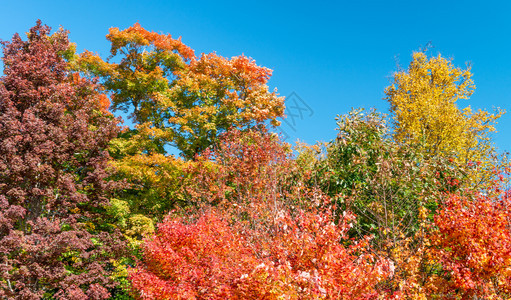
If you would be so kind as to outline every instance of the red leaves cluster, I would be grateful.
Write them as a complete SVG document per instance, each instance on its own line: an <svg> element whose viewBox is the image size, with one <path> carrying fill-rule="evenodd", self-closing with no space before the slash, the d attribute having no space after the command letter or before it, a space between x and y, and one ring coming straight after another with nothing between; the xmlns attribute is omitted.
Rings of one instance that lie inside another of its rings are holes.
<svg viewBox="0 0 511 300"><path fill-rule="evenodd" d="M382 260L378 260L367 252L365 243L344 246L340 243L349 227L345 219L337 226L329 216L313 213L302 213L293 217L287 215L276 221L271 235L265 232L248 232L236 224L229 224L221 213L210 212L202 215L195 223L170 217L160 225L157 235L144 245L144 264L131 272L131 279L134 288L141 299L255 299L304 298L308 299L331 298L367 299L377 296L375 284L390 274L390 267Z"/></svg>
<svg viewBox="0 0 511 300"><path fill-rule="evenodd" d="M277 137L269 134L264 129L261 133L255 130L248 131L232 130L222 136L222 141L213 149L208 149L200 156L196 156L196 162L189 167L187 172L195 179L185 187L190 196L191 200L203 203L224 204L226 209L232 209L232 204L238 202L249 202L253 205L265 203L285 192L285 185L281 185L292 173L295 167L294 163L291 159L291 154L288 147L280 142Z"/></svg>
<svg viewBox="0 0 511 300"><path fill-rule="evenodd" d="M206 298L228 299L233 297L236 286L242 274L249 272L256 262L255 257L242 236L236 234L229 225L215 214L211 213L203 216L194 223L187 224L181 219L173 219L169 218L159 226L158 234L154 239L147 242L145 246L144 257L146 269L140 268L132 273L132 283L134 288L141 291L140 296L150 299L189 299L199 296Z"/></svg>
<svg viewBox="0 0 511 300"><path fill-rule="evenodd" d="M290 299L303 298L307 299L332 298L365 299L376 296L376 284L391 274L391 269L387 262L372 255L365 240L354 243L349 243L346 234L354 217L348 213L340 214L330 203L329 199L320 192L288 188L292 181L297 179L292 176L294 164L289 151L276 137L263 132L252 131L246 132L232 131L222 137L222 142L212 151L207 151L204 157L198 159L195 171L197 184L188 187L198 209L186 218L170 215L160 226L155 238L147 241L144 247L144 261L130 275L138 297L145 299ZM301 186L294 181L293 186Z"/></svg>
<svg viewBox="0 0 511 300"><path fill-rule="evenodd" d="M474 195L451 195L447 200L443 208L435 218L435 225L439 228L431 238L433 243L438 249L437 254L444 270L448 283L443 288L449 291L458 291L464 297L491 297L502 299L511 294L511 198L509 192L503 192L497 189L490 189L487 194L478 193Z"/></svg>

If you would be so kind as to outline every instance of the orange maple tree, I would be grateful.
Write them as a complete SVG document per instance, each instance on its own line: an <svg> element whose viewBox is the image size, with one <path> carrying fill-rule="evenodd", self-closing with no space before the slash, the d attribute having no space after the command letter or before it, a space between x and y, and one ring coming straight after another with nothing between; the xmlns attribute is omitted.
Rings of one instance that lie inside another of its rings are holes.
<svg viewBox="0 0 511 300"><path fill-rule="evenodd" d="M151 133L146 135L158 145L161 153L164 145L172 145L178 148L186 158L190 159L216 141L218 135L231 127L242 128L252 127L267 120L278 125L277 118L284 114L284 98L269 90L267 84L272 73L270 69L258 66L254 60L243 55L229 59L213 53L196 56L191 48L183 44L180 39L175 39L168 35L148 31L137 23L123 31L112 27L106 38L111 42L111 57L105 61L91 52L85 52L76 61L76 67L88 74L100 77L105 87L112 95L112 109L119 109L132 113L132 118L135 124L151 128Z"/></svg>

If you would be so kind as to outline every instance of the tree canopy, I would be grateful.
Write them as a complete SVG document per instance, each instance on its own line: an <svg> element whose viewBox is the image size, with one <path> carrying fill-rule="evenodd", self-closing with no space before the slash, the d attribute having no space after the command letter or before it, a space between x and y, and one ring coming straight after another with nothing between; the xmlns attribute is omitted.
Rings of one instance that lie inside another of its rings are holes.
<svg viewBox="0 0 511 300"><path fill-rule="evenodd" d="M267 83L271 75L271 70L256 65L254 60L242 55L228 59L220 56L215 53L203 54L197 57L192 49L170 35L160 34L148 31L137 23L123 31L113 27L107 37L111 44L111 56L106 61L90 52L84 52L77 61L77 65L80 69L100 77L106 89L112 93L112 108L131 112L133 121L143 128L151 128L145 133L154 143L156 148L147 150L163 153L165 144L169 144L178 148L186 158L190 159L214 143L218 135L232 127L237 128L251 127L267 120L278 125L277 117L283 116L284 109L283 104L284 99L268 89Z"/></svg>

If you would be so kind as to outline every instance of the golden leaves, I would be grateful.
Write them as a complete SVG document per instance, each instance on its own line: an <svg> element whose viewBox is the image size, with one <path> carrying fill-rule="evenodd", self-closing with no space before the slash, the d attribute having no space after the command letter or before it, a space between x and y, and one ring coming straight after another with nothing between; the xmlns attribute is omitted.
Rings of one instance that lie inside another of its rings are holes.
<svg viewBox="0 0 511 300"><path fill-rule="evenodd" d="M458 164L463 165L472 162L482 162L486 172L479 171L480 175L470 174L473 182L481 181L495 166L493 157L496 153L488 134L495 131L495 122L505 111L498 109L493 114L480 110L474 113L469 106L461 110L456 102L460 99L467 99L471 96L475 89L469 65L465 70L454 66L451 61L439 55L435 57L428 57L422 52L413 53L412 61L407 70L398 72L394 76L393 84L385 89L386 99L390 103L395 125L394 138L399 142L412 145L421 145L425 154L432 156L441 155L453 157Z"/></svg>

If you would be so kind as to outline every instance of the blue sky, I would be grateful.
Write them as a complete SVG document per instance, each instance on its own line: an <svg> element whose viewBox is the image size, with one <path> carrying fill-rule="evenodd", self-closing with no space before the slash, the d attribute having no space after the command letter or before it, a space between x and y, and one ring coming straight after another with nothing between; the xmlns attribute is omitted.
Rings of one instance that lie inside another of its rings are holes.
<svg viewBox="0 0 511 300"><path fill-rule="evenodd" d="M86 49L99 53L104 57L108 56L109 44L105 38L110 27L125 28L138 21L146 29L182 37L183 41L198 52L214 52L227 57L244 54L255 59L258 64L275 70L269 86L276 87L282 96L292 95L291 101L305 102L303 116L295 117L293 126L284 125L283 129L288 135L289 143L299 139L309 143L319 140L328 141L335 137L335 115L348 112L352 107L374 107L383 112L389 111L383 92L396 68L396 62L406 68L413 51L431 42L433 46L432 51L453 59L455 65L464 66L467 61L471 63L477 89L470 100L462 100L461 106L471 105L476 108L500 107L509 111L499 122L494 140L501 151L511 150L511 61L508 57L511 49L511 1L463 1L448 3L441 1L382 1L292 2L260 1L252 3L237 1L69 1L3 1L0 13L0 39L9 40L14 32L25 33L38 18L55 29L61 25L70 31L71 40L76 43L80 52Z"/></svg>

